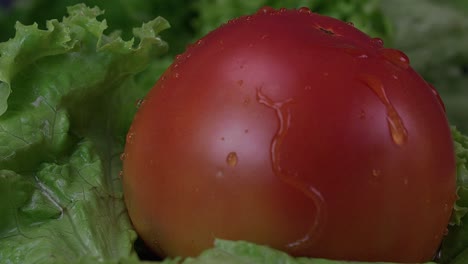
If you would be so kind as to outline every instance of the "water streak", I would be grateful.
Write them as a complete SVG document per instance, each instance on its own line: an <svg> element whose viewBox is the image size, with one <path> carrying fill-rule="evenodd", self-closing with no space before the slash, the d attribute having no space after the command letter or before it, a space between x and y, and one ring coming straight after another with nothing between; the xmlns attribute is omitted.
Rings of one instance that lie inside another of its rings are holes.
<svg viewBox="0 0 468 264"><path fill-rule="evenodd" d="M280 149L285 139L291 124L291 111L289 105L293 103L293 99L292 98L279 102L275 102L269 98L259 89L257 89L257 101L262 104L274 110L279 122L279 126L277 131L272 140L270 151L273 171L280 179L282 181L303 194L312 201L316 210L316 214L313 222L304 236L294 241L287 244L286 247L292 250L296 250L307 247L314 242L314 238L318 237L320 231L325 220L326 213L325 208L324 199L322 195L315 187L311 186L297 177L297 175L293 175L282 169L280 163L281 156L280 155Z"/></svg>

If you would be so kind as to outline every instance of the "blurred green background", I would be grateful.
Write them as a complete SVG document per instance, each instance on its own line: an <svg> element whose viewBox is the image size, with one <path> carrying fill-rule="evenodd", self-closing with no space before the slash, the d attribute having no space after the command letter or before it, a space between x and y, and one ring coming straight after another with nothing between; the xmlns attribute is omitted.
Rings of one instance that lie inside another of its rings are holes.
<svg viewBox="0 0 468 264"><path fill-rule="evenodd" d="M172 61L175 55L182 52L187 45L228 20L237 16L254 12L264 5L289 8L305 6L310 7L313 11L335 17L345 21L353 22L355 26L372 36L382 38L387 46L402 50L409 56L412 65L424 78L438 89L445 103L450 122L468 135L468 0L307 0L138 0L0 0L0 41L5 41L14 35L14 25L17 20L26 25L37 21L40 27L44 28L45 20L55 18L59 19L66 14L66 6L82 2L92 6L96 5L105 10L105 15L111 30L120 29L123 36L129 36L133 28L157 16L164 16L171 24L172 28L162 35L171 47L169 53L158 59L143 73L138 77L141 85L151 88L159 76Z"/></svg>

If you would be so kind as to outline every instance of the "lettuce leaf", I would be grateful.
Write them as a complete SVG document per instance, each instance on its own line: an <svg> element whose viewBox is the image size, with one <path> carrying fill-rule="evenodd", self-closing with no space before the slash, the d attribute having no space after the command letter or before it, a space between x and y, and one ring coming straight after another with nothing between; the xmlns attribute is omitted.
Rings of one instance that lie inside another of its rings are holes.
<svg viewBox="0 0 468 264"><path fill-rule="evenodd" d="M219 263L234 264L317 264L365 264L365 262L343 261L332 260L313 258L305 258L303 257L295 258L285 253L266 246L258 245L243 241L215 240L215 247L204 252L199 256L195 258L188 258L182 261L177 259L173 260L168 260L162 263L165 264L171 264L175 263L186 264L215 264ZM388 262L373 262L373 264L391 264ZM432 263L431 261L426 264Z"/></svg>
<svg viewBox="0 0 468 264"><path fill-rule="evenodd" d="M69 15L61 21L53 20L48 21L45 29L39 29L37 24L25 26L17 22L15 37L0 45L0 179L0 260L10 263L93 263L99 261L118 261L122 259L138 260L132 245L136 235L132 228L124 206L119 178L120 162L119 156L123 148L125 135L135 112L135 101L145 95L150 86L145 90L136 86L133 77L146 68L149 63L156 60L157 55L167 50L167 45L159 36L160 32L169 27L167 21L159 17L134 30L134 38L125 42L118 33L104 34L107 22L96 18L104 12L97 8L90 8L80 4L68 8Z"/></svg>
<svg viewBox="0 0 468 264"><path fill-rule="evenodd" d="M448 227L449 231L443 242L441 250L441 263L468 263L468 137L459 132L456 128L452 128L452 135L453 135L456 153L457 165L457 189L458 199L455 204L451 223Z"/></svg>

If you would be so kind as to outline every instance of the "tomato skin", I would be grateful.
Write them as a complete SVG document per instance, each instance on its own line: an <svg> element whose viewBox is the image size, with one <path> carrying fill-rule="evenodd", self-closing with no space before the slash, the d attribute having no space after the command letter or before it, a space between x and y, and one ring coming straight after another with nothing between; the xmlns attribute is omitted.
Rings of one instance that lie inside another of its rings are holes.
<svg viewBox="0 0 468 264"><path fill-rule="evenodd" d="M453 145L447 120L442 106L430 87L408 64L407 58L398 51L384 48L381 42L340 21L301 10L264 11L234 20L207 35L180 55L150 92L138 112L128 134L123 163L123 186L129 214L137 231L150 247L164 256L193 256L212 246L214 238L250 241L275 247L296 256L308 256L335 259L371 261L419 262L429 260L437 250L448 222L455 197L455 161Z"/></svg>

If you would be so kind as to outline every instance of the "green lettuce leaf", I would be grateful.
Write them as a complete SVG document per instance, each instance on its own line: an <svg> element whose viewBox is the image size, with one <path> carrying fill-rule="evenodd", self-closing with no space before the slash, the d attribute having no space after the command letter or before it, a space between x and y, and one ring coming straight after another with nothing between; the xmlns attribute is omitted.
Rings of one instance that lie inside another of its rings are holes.
<svg viewBox="0 0 468 264"><path fill-rule="evenodd" d="M464 135L454 128L452 128L452 134L454 139L455 145L457 164L457 189L458 199L455 204L451 223L448 227L449 231L443 242L441 250L441 262L453 264L456 263L468 263L468 137Z"/></svg>
<svg viewBox="0 0 468 264"><path fill-rule="evenodd" d="M266 246L258 245L243 241L215 240L215 247L204 252L199 256L195 258L188 258L182 261L177 259L173 260L168 260L162 263L165 264L171 264L175 263L186 264L215 264L219 263L234 264L315 264L365 264L365 262L343 261L332 260L313 258L305 258L303 257L295 258L285 253ZM387 262L373 262L373 264L391 264ZM432 263L431 261L426 264Z"/></svg>
<svg viewBox="0 0 468 264"><path fill-rule="evenodd" d="M104 34L107 22L96 18L103 13L99 8L89 8L83 5L76 5L68 8L69 15L61 21L53 20L48 21L45 29L39 29L37 24L27 26L17 23L15 37L0 45L0 90L2 94L0 105L0 232L0 260L9 263L75 263L115 262L125 259L132 261L138 260L132 245L136 235L129 221L123 201L119 177L121 163L119 156L123 149L125 136L135 111L135 101L144 96L151 86L144 89L135 85L134 76L142 71L162 53L168 49L158 34L169 26L166 20L159 17L134 30L134 38L126 42L116 33Z"/></svg>

